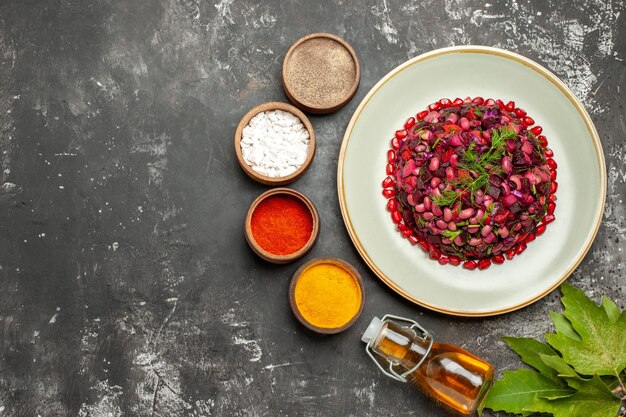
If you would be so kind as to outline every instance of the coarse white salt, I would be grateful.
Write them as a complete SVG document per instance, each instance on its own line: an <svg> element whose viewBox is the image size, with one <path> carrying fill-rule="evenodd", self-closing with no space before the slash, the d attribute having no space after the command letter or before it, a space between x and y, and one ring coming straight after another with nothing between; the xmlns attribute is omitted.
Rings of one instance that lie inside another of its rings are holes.
<svg viewBox="0 0 626 417"><path fill-rule="evenodd" d="M243 130L240 143L243 159L255 172L273 178L288 176L298 170L306 162L310 140L309 132L299 118L292 113L280 110L274 110L260 113L254 116Z"/></svg>

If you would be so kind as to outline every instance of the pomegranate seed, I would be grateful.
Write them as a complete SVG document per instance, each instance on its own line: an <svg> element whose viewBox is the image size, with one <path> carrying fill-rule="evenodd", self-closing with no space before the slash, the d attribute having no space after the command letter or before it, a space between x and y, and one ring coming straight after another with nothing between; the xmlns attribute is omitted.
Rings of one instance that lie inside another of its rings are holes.
<svg viewBox="0 0 626 417"><path fill-rule="evenodd" d="M536 235L538 236L542 235L545 231L546 229L546 225L544 224L540 224L542 225L537 226L536 231Z"/></svg>
<svg viewBox="0 0 626 417"><path fill-rule="evenodd" d="M545 156L549 158L552 158L554 156L553 152L550 148L546 148L544 152Z"/></svg>
<svg viewBox="0 0 626 417"><path fill-rule="evenodd" d="M519 108L518 108L514 110L517 117L523 118L527 113L523 109Z"/></svg>
<svg viewBox="0 0 626 417"><path fill-rule="evenodd" d="M397 224L401 222L402 218L402 217L399 211L397 210L391 213L391 215L392 221Z"/></svg>
<svg viewBox="0 0 626 417"><path fill-rule="evenodd" d="M415 236L414 235L410 235L408 238L409 242L413 245L415 245L419 243L419 239Z"/></svg>
<svg viewBox="0 0 626 417"><path fill-rule="evenodd" d="M546 215L543 219L543 223L547 225L555 220L555 216L553 215Z"/></svg>
<svg viewBox="0 0 626 417"><path fill-rule="evenodd" d="M493 99L489 98L486 101L485 99L484 105L487 106L492 106L496 103L495 102Z"/></svg>
<svg viewBox="0 0 626 417"><path fill-rule="evenodd" d="M395 189L391 188L389 189L384 189L382 192L383 196L389 199L395 196Z"/></svg>
<svg viewBox="0 0 626 417"><path fill-rule="evenodd" d="M557 196L553 194L551 194L549 199L551 202L555 202L557 200Z"/></svg>
<svg viewBox="0 0 626 417"><path fill-rule="evenodd" d="M461 263L461 259L455 256L449 256L449 260L451 265L457 266Z"/></svg>
<svg viewBox="0 0 626 417"><path fill-rule="evenodd" d="M548 159L547 160L547 164L552 170L556 170L558 165L557 165L556 161L553 160L555 159L550 158Z"/></svg>
<svg viewBox="0 0 626 417"><path fill-rule="evenodd" d="M441 107L441 108L450 106L452 103L453 102L449 99L445 98L442 99L438 101L440 102L438 102Z"/></svg>
<svg viewBox="0 0 626 417"><path fill-rule="evenodd" d="M548 205L547 212L548 215L553 215L556 207L556 204L554 202L550 202Z"/></svg>
<svg viewBox="0 0 626 417"><path fill-rule="evenodd" d="M502 111L503 110L505 109L505 105L502 100L498 99L497 101L496 99L496 103Z"/></svg>
<svg viewBox="0 0 626 417"><path fill-rule="evenodd" d="M516 247L515 250L516 254L521 254L527 247L527 245L523 243L522 243Z"/></svg>
<svg viewBox="0 0 626 417"><path fill-rule="evenodd" d="M532 118L527 116L523 118L523 123L528 126L530 126L534 124L536 122Z"/></svg>
<svg viewBox="0 0 626 417"><path fill-rule="evenodd" d="M401 232L403 232L407 230L411 230L405 225L406 224L400 223L398 225L398 230Z"/></svg>
<svg viewBox="0 0 626 417"><path fill-rule="evenodd" d="M484 99L482 97L478 96L473 99L472 102L474 104L482 105L484 103Z"/></svg>
<svg viewBox="0 0 626 417"><path fill-rule="evenodd" d="M536 126L532 128L531 131L535 136L539 136L542 132L543 130L541 126Z"/></svg>
<svg viewBox="0 0 626 417"><path fill-rule="evenodd" d="M391 212L397 210L397 200L393 199L389 199L386 206L387 210Z"/></svg>
<svg viewBox="0 0 626 417"><path fill-rule="evenodd" d="M428 108L431 111L436 111L440 109L441 108L441 104L440 106L439 102L437 102L429 105Z"/></svg>
<svg viewBox="0 0 626 417"><path fill-rule="evenodd" d="M554 170L553 169L550 173L551 181L555 181L557 177L557 172Z"/></svg>
<svg viewBox="0 0 626 417"><path fill-rule="evenodd" d="M429 250L429 246L428 242L422 240L419 242L421 247L422 247L424 251L428 252Z"/></svg>
<svg viewBox="0 0 626 417"><path fill-rule="evenodd" d="M528 235L526 239L524 241L525 244L529 244L528 243L533 241L534 239L535 241L536 236L533 234L529 234L531 235Z"/></svg>
<svg viewBox="0 0 626 417"><path fill-rule="evenodd" d="M492 262L496 264L502 264L505 260L504 256L499 254L500 255L496 255L492 258Z"/></svg>
<svg viewBox="0 0 626 417"><path fill-rule="evenodd" d="M548 146L548 142L546 137L542 135L541 135L537 137L537 138L540 144L543 148L546 148Z"/></svg>
<svg viewBox="0 0 626 417"><path fill-rule="evenodd" d="M388 164L389 163L393 163L397 158L397 153L394 151L396 150L388 150L387 155Z"/></svg>
<svg viewBox="0 0 626 417"><path fill-rule="evenodd" d="M390 163L386 166L386 174L388 175L392 175L394 170L394 165Z"/></svg>
<svg viewBox="0 0 626 417"><path fill-rule="evenodd" d="M405 230L401 232L404 237L407 238L413 235L413 234L412 230L408 229L406 230Z"/></svg>
<svg viewBox="0 0 626 417"><path fill-rule="evenodd" d="M382 185L383 188L388 188L393 186L394 182L394 179L391 177L387 177L383 180Z"/></svg>
<svg viewBox="0 0 626 417"><path fill-rule="evenodd" d="M558 183L555 181L556 182L552 182L550 188L550 193L553 194L557 191L558 187Z"/></svg>
<svg viewBox="0 0 626 417"><path fill-rule="evenodd" d="M399 139L395 137L391 140L390 144L393 149L397 150L399 149L401 144Z"/></svg>
<svg viewBox="0 0 626 417"><path fill-rule="evenodd" d="M407 134L406 130L397 130L395 133L395 137L400 140L406 138Z"/></svg>
<svg viewBox="0 0 626 417"><path fill-rule="evenodd" d="M463 268L470 270L474 270L477 266L475 262L473 261L465 261L463 264Z"/></svg>
<svg viewBox="0 0 626 417"><path fill-rule="evenodd" d="M405 126L404 124L405 129L409 129L414 126L416 122L415 118L411 117L405 122Z"/></svg>
<svg viewBox="0 0 626 417"><path fill-rule="evenodd" d="M506 105L505 108L507 111L512 112L515 110L515 103L513 101L509 101Z"/></svg>
<svg viewBox="0 0 626 417"><path fill-rule="evenodd" d="M472 99L468 96L463 100L464 104L470 104L472 101Z"/></svg>
<svg viewBox="0 0 626 417"><path fill-rule="evenodd" d="M515 255L515 249L510 249L506 251L505 255L507 260L511 260Z"/></svg>
<svg viewBox="0 0 626 417"><path fill-rule="evenodd" d="M422 111L416 115L416 117L418 120L422 120L428 113L428 112L429 111L425 110L423 111Z"/></svg>
<svg viewBox="0 0 626 417"><path fill-rule="evenodd" d="M487 259L481 259L478 263L478 267L481 271L482 270L489 268L491 265L491 260Z"/></svg>
<svg viewBox="0 0 626 417"><path fill-rule="evenodd" d="M463 100L461 98L457 98L453 101L453 105L458 106L462 105L463 104Z"/></svg>
<svg viewBox="0 0 626 417"><path fill-rule="evenodd" d="M445 265L449 263L450 262L449 258L443 256L439 258L438 261L441 265Z"/></svg>

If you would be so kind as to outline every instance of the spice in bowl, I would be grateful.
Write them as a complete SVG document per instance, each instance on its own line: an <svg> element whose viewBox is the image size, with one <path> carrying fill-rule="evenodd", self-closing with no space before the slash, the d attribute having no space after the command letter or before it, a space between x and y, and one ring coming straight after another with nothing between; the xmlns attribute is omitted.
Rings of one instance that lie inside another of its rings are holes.
<svg viewBox="0 0 626 417"><path fill-rule="evenodd" d="M356 320L360 314L363 306L363 290L360 276L354 267L343 261L333 258L318 258L307 263L298 269L291 282L289 295L291 307L298 320L308 328L319 333L331 334L340 332L351 326Z"/></svg>
<svg viewBox="0 0 626 417"><path fill-rule="evenodd" d="M312 231L312 217L307 207L299 200L292 196L286 195L273 195L262 201L253 213L251 223L252 233L255 240L264 250L277 255L287 255L295 252L304 246L309 239Z"/></svg>
<svg viewBox="0 0 626 417"><path fill-rule="evenodd" d="M271 262L278 263L284 263L292 261L306 254L312 247L316 240L319 230L319 217L315 208L308 198L296 191L285 188L278 188L266 192L257 198L250 207L246 221L246 237L253 250L261 257Z"/></svg>
<svg viewBox="0 0 626 417"><path fill-rule="evenodd" d="M307 129L300 119L292 113L281 110L274 110L257 113L243 130L240 144L244 161L256 172L269 177L284 177L293 173L305 163L307 157L310 140L310 136Z"/></svg>
<svg viewBox="0 0 626 417"><path fill-rule="evenodd" d="M325 33L313 33L302 38L295 42L286 53L283 63L282 78L284 90L290 101L302 110L315 114L324 114L331 113L339 109L349 102L356 93L360 79L360 66L354 49L344 40L336 35Z"/></svg>

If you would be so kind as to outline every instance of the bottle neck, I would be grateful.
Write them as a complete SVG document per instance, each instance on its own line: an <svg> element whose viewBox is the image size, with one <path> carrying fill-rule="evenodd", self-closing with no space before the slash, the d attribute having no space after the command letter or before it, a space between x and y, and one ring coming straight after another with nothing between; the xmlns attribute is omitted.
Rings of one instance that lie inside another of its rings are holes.
<svg viewBox="0 0 626 417"><path fill-rule="evenodd" d="M396 370L400 367L405 369L401 370L404 372L412 368L426 355L429 344L429 341L419 336L410 328L400 326L393 322L389 321L384 324L378 336L372 345L372 350L390 362L397 364Z"/></svg>

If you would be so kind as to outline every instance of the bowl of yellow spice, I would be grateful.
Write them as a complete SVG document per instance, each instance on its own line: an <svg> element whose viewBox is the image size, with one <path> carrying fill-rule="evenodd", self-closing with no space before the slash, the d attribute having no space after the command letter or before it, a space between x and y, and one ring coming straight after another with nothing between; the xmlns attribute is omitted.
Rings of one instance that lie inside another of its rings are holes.
<svg viewBox="0 0 626 417"><path fill-rule="evenodd" d="M364 294L362 281L359 273L353 266L339 259L333 258L316 258L302 265L295 273L290 283L289 298L291 308L296 318L306 327L315 332L325 334L333 334L341 332L350 327L358 318L362 312L364 301Z"/></svg>

